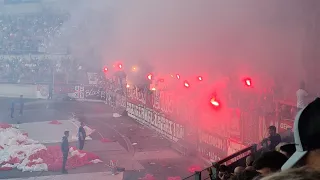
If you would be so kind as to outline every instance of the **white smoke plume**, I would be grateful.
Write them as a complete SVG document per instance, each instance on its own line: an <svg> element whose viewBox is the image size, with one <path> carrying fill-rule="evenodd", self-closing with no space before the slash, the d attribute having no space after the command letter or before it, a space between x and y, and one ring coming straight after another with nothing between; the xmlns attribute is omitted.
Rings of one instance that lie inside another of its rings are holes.
<svg viewBox="0 0 320 180"><path fill-rule="evenodd" d="M306 7L298 0L289 0L279 1L275 0L265 1L244 0L240 1L208 0L197 1L191 0L178 1L166 0L159 1L139 0L132 1L126 0L93 0L89 1L82 0L68 2L63 6L70 10L71 18L64 25L65 32L61 38L55 40L57 44L67 44L71 46L72 55L82 60L100 66L106 64L111 64L116 61L121 61L128 70L130 66L144 62L150 64L155 72L159 74L180 73L184 78L191 78L201 74L213 83L221 77L230 76L236 78L244 76L251 76L255 81L257 86L271 85L275 82L283 85L287 89L296 89L300 81L306 79L306 73L302 64L303 52L306 36Z"/></svg>

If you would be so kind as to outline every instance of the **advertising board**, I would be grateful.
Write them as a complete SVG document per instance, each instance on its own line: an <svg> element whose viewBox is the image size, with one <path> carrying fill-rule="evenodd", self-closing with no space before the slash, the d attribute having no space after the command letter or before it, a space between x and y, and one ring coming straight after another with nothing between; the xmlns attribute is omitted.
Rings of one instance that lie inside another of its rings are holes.
<svg viewBox="0 0 320 180"><path fill-rule="evenodd" d="M128 102L127 103L127 110L128 116L134 119L141 124L142 124L153 129L168 139L174 141L178 141L179 139L183 139L185 135L185 131L184 126L166 118L160 114L156 112L151 109Z"/></svg>
<svg viewBox="0 0 320 180"><path fill-rule="evenodd" d="M198 134L199 138L198 151L200 154L200 155L209 160L213 162L218 161L226 157L227 155L228 150L227 143L227 139L211 132L209 132L199 131Z"/></svg>

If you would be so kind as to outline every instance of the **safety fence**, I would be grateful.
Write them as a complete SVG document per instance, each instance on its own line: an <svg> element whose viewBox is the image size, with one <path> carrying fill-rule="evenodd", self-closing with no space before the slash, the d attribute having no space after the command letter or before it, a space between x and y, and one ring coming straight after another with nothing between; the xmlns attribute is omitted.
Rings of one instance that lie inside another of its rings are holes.
<svg viewBox="0 0 320 180"><path fill-rule="evenodd" d="M256 155L257 151L257 146L258 145L254 144L235 153L219 161L211 163L213 165L200 171L196 171L195 174L192 175L182 179L185 180L214 180L218 179L218 174L219 166L222 165L227 165L232 168L233 167L234 169L234 167L243 165L244 163L245 158L250 155ZM238 159L239 155L242 158ZM237 161L232 161L235 159L237 159ZM231 164L229 163L232 162Z"/></svg>
<svg viewBox="0 0 320 180"><path fill-rule="evenodd" d="M212 121L222 126L204 129L199 128L198 124L207 113L195 110L191 103L182 98L177 95L167 91L151 91L145 87L133 86L127 87L124 80L120 81L108 80L103 84L96 83L88 84L54 84L53 89L54 96L63 95L76 100L85 101L97 101L106 103L121 113L124 112L137 122L152 129L172 142L172 146L186 156L195 155L200 156L210 162L221 162L226 157L233 157L228 161L229 165L243 158L248 154L237 152L247 149L247 147L259 142L267 136L267 130L270 125L275 125L280 133L288 133L290 137L290 131L293 127L293 122L290 113L294 114L291 107L280 102L281 110L273 114L262 115L256 111L246 111L240 112L230 108L231 117L222 121L215 121L213 117L207 117L213 119ZM2 84L1 89L18 97L21 93L26 92L34 98L47 99L49 94L49 85L41 84L24 86L20 84L18 85L8 85L8 88ZM204 171L201 176L205 177ZM233 156L236 152L237 156Z"/></svg>
<svg viewBox="0 0 320 180"><path fill-rule="evenodd" d="M264 139L268 133L267 129L271 125L276 126L279 132L287 136L291 136L290 131L293 127L293 122L290 117L284 118L279 118L282 112L277 112L277 114L270 114L263 116L256 112L243 112L231 121L229 126L225 127L222 132L217 129L210 129L212 130L198 128L197 123L200 123L200 118L201 114L197 114L188 103L176 97L176 95L163 91L151 91L147 88L135 86L127 87L123 83L109 81L103 85L94 84L88 85L75 84L61 85L55 85L54 90L54 94L64 93L77 100L87 100L104 102L112 107L120 113L125 112L130 117L139 123L152 129L176 144L177 150L187 155L192 154L197 154L211 162L220 160ZM283 104L280 104L284 112L287 112ZM227 119L223 121L219 121L222 125ZM180 104L187 104L183 106Z"/></svg>

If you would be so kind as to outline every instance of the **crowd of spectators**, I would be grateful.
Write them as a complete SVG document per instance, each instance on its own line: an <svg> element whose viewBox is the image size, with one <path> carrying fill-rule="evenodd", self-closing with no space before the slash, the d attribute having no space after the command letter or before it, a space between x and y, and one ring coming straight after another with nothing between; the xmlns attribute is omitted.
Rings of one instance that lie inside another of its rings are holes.
<svg viewBox="0 0 320 180"><path fill-rule="evenodd" d="M61 27L64 21L68 20L68 14L61 13L41 12L42 13L20 14L0 15L0 54L24 54L33 53L31 54L40 53L44 53L46 48L46 40L56 35L60 34Z"/></svg>
<svg viewBox="0 0 320 180"><path fill-rule="evenodd" d="M320 141L317 140L320 134L320 98L317 98L306 107L298 112L295 121L295 126L297 126L294 130L294 142L289 143L285 142L281 142L281 139L278 134L274 132L276 130L274 126L270 126L269 129L270 136L263 141L262 144L267 144L261 154L258 153L253 155L247 156L245 165L236 167L232 172L227 165L220 165L218 169L218 179L223 180L299 180L311 180L320 179Z"/></svg>
<svg viewBox="0 0 320 180"><path fill-rule="evenodd" d="M50 83L54 81L63 83L69 79L71 81L77 78L77 73L79 69L79 64L75 61L71 59L67 56L61 58L57 60L50 59L45 56L38 57L24 56L0 56L0 83Z"/></svg>
<svg viewBox="0 0 320 180"><path fill-rule="evenodd" d="M53 38L61 34L63 23L69 18L69 14L64 12L58 12L49 9L38 12L21 14L14 13L10 14L0 14L0 83L47 83L52 82L54 78L53 74L57 75L55 80L64 82L68 76L71 79L75 78L75 73L78 67L70 58L52 59L50 55L46 56L41 54L47 54L46 50L48 42Z"/></svg>

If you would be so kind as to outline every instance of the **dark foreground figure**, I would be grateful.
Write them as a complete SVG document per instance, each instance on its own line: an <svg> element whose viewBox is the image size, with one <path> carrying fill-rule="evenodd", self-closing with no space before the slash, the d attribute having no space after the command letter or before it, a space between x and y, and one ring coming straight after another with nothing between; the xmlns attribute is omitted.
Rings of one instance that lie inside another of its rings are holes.
<svg viewBox="0 0 320 180"><path fill-rule="evenodd" d="M68 159L69 147L68 136L69 138L69 131L65 131L62 140L61 148L63 156L62 171L63 174L67 174L68 173L65 167L66 167L67 159Z"/></svg>

